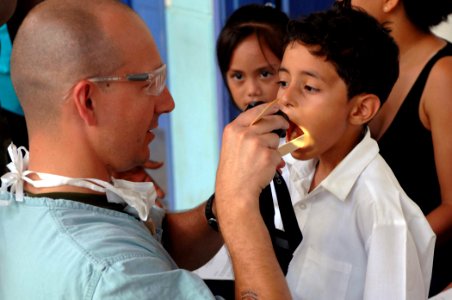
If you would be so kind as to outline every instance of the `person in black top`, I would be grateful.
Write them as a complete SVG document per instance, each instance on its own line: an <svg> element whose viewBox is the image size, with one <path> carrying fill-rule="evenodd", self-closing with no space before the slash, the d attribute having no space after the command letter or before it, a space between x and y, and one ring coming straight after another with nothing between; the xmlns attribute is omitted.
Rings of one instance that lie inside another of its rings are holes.
<svg viewBox="0 0 452 300"><path fill-rule="evenodd" d="M400 49L400 76L386 102L380 111L370 124L372 135L378 140L381 154L391 167L404 190L421 208L437 236L436 246L430 295L435 295L452 282L452 268L450 256L452 252L452 171L452 136L450 132L452 124L452 44L432 33L431 28L443 21L452 13L452 0L435 0L427 2L419 0L371 1L361 0L342 1L341 3L360 7L388 26Z"/></svg>

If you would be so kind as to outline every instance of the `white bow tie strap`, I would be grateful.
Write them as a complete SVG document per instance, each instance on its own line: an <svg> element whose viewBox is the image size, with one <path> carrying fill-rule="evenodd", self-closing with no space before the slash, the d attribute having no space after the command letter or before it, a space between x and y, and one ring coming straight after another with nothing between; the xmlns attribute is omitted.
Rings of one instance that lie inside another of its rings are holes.
<svg viewBox="0 0 452 300"><path fill-rule="evenodd" d="M7 168L11 171L1 176L1 184L0 191L5 192L10 189L11 193L15 193L17 201L23 201L23 177L27 175L23 173L28 169L29 153L25 147L21 147L17 148L12 142L8 148L8 153L11 159L11 162L7 164ZM0 205L8 205L10 201L0 200Z"/></svg>
<svg viewBox="0 0 452 300"><path fill-rule="evenodd" d="M124 203L131 207L128 211L133 213L138 216L141 220L145 221L149 220L151 207L155 204L157 194L153 182L132 182L124 180L111 178L113 184L94 178L73 178L52 174L36 172L27 170L28 166L29 154L27 150L23 147L17 148L13 143L7 148L12 161L7 166L10 171L1 177L1 191L9 191L16 195L16 201L23 201L23 185L25 181L36 188L53 187L67 185L86 188L97 192L106 193L108 202L117 203ZM40 179L34 180L27 176L31 174L37 175ZM0 205L8 205L10 201L0 201Z"/></svg>

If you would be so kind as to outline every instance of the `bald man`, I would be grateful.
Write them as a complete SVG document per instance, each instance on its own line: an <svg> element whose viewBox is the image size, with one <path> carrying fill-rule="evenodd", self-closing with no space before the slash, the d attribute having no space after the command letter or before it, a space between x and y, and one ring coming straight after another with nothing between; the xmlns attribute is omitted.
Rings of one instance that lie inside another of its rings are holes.
<svg viewBox="0 0 452 300"><path fill-rule="evenodd" d="M25 19L15 39L12 56L12 79L26 117L31 149L10 147L12 162L9 166L11 171L3 176L0 197L0 299L210 299L214 297L202 280L192 273L181 268L194 269L206 262L225 241L232 257L236 281L236 296L243 299L289 299L290 294L272 249L270 238L259 212L258 198L261 191L271 180L277 167L283 163L276 149L280 140L273 130L289 126L284 119L273 114L279 109L275 104L256 125L250 126L260 110L250 109L225 128L216 183L216 195L213 212L218 218L222 236L209 226L204 214L205 204L183 213L166 213L155 205L155 190L151 183L134 183L114 179L111 175L143 165L149 157L149 144L153 139L159 116L174 110L174 102L165 85L166 67L145 24L131 9L114 0L46 0L34 8Z"/></svg>

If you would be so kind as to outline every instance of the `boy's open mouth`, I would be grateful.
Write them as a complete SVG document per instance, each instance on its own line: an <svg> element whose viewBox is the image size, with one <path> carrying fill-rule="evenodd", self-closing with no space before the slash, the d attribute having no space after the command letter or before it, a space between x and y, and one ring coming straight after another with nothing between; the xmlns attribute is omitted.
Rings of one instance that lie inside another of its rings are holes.
<svg viewBox="0 0 452 300"><path fill-rule="evenodd" d="M287 142L292 140L304 134L303 130L297 125L291 121L289 119L289 127L286 132L286 140Z"/></svg>

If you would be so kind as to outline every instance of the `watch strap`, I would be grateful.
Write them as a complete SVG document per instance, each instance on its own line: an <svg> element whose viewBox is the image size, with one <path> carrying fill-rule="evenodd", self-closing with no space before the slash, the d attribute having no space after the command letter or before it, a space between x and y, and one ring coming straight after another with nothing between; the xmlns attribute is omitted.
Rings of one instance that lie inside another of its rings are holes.
<svg viewBox="0 0 452 300"><path fill-rule="evenodd" d="M208 225L213 229L218 232L219 230L217 219L213 212L212 208L214 199L215 199L215 194L212 194L209 198L206 203L205 210L205 215Z"/></svg>

